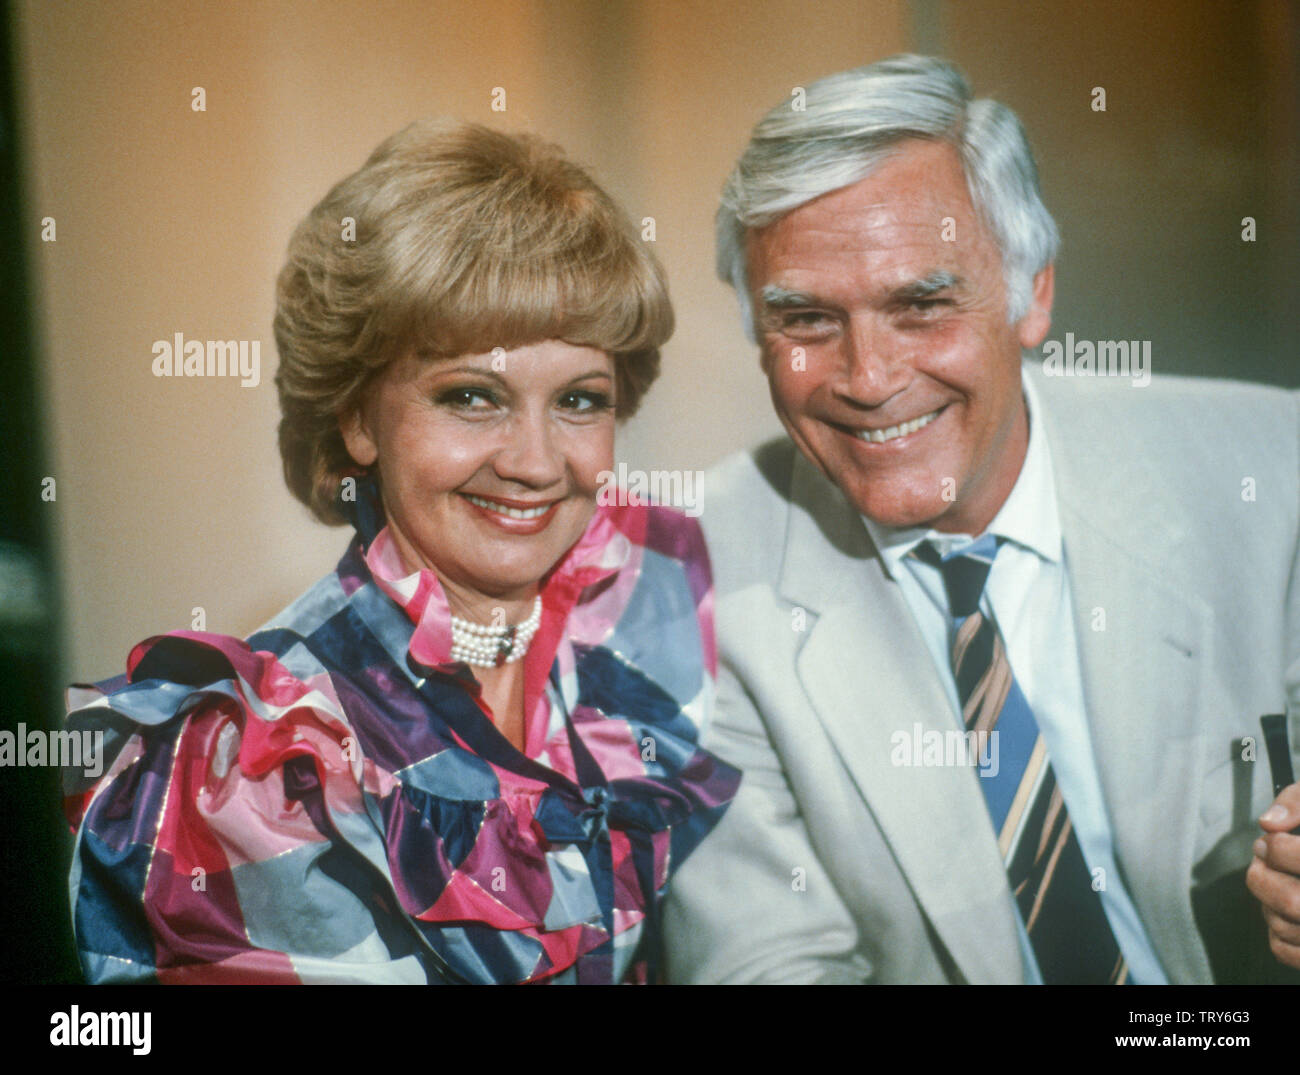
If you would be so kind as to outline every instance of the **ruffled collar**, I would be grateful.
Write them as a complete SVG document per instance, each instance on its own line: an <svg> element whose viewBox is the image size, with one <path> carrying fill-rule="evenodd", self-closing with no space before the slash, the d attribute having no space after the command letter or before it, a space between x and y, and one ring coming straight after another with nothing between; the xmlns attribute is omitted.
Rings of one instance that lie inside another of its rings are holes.
<svg viewBox="0 0 1300 1075"><path fill-rule="evenodd" d="M408 650L409 657L421 667L463 673L464 667L451 659L451 613L444 590L436 574L427 567L411 571L404 564L385 518L378 483L369 475L357 480L357 499L346 506L357 530L366 564L377 586L403 611L414 627ZM542 580L541 594L545 619L563 619L581 591L619 572L633 555L633 544L622 527L619 508L599 504L580 538ZM543 637L534 642L545 648Z"/></svg>

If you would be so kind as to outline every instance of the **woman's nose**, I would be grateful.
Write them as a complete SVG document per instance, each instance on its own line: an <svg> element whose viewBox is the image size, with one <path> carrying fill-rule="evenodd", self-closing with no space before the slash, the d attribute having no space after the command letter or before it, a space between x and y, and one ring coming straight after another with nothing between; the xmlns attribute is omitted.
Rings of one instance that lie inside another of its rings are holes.
<svg viewBox="0 0 1300 1075"><path fill-rule="evenodd" d="M554 441L551 424L546 415L519 414L508 424L505 442L495 457L494 466L498 476L504 480L510 480L535 488L544 488L557 482L564 475L564 460Z"/></svg>

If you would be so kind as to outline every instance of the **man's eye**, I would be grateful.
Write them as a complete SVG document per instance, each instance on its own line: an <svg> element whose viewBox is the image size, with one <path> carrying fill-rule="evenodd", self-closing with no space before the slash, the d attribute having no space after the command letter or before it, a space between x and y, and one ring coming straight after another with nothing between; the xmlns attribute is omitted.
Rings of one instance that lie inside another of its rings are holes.
<svg viewBox="0 0 1300 1075"><path fill-rule="evenodd" d="M803 339L824 336L834 331L837 323L834 318L824 312L812 310L791 310L778 315L777 323L781 332L793 338Z"/></svg>
<svg viewBox="0 0 1300 1075"><path fill-rule="evenodd" d="M905 306L909 311L925 315L933 314L944 308L952 305L951 300L946 298L918 298L909 301Z"/></svg>

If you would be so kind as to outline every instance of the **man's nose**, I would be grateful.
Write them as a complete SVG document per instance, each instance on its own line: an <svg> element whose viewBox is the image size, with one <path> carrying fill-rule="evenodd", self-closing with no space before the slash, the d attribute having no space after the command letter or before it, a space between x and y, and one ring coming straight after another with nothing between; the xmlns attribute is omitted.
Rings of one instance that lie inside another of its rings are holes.
<svg viewBox="0 0 1300 1075"><path fill-rule="evenodd" d="M908 366L904 349L894 332L869 317L855 317L850 320L849 330L844 339L844 375L835 391L847 402L860 407L873 407L881 405L905 387L908 379Z"/></svg>
<svg viewBox="0 0 1300 1075"><path fill-rule="evenodd" d="M515 414L505 428L506 440L494 458L494 469L500 478L539 489L555 484L563 476L565 463L562 454L556 444L551 421L547 414L520 411Z"/></svg>

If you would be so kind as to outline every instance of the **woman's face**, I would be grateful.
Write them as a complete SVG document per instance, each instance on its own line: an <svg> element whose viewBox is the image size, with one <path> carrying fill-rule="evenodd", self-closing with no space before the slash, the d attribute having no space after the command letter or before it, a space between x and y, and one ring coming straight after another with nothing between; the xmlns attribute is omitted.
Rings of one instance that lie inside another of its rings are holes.
<svg viewBox="0 0 1300 1075"><path fill-rule="evenodd" d="M340 422L348 452L363 466L377 463L390 530L408 569L431 568L442 582L455 611L491 623L493 607L531 600L539 580L581 536L594 510L599 473L613 469L615 388L613 361L603 351L552 340L505 351L429 360L410 355L394 361L378 376L359 412ZM512 622L520 608L505 608Z"/></svg>

